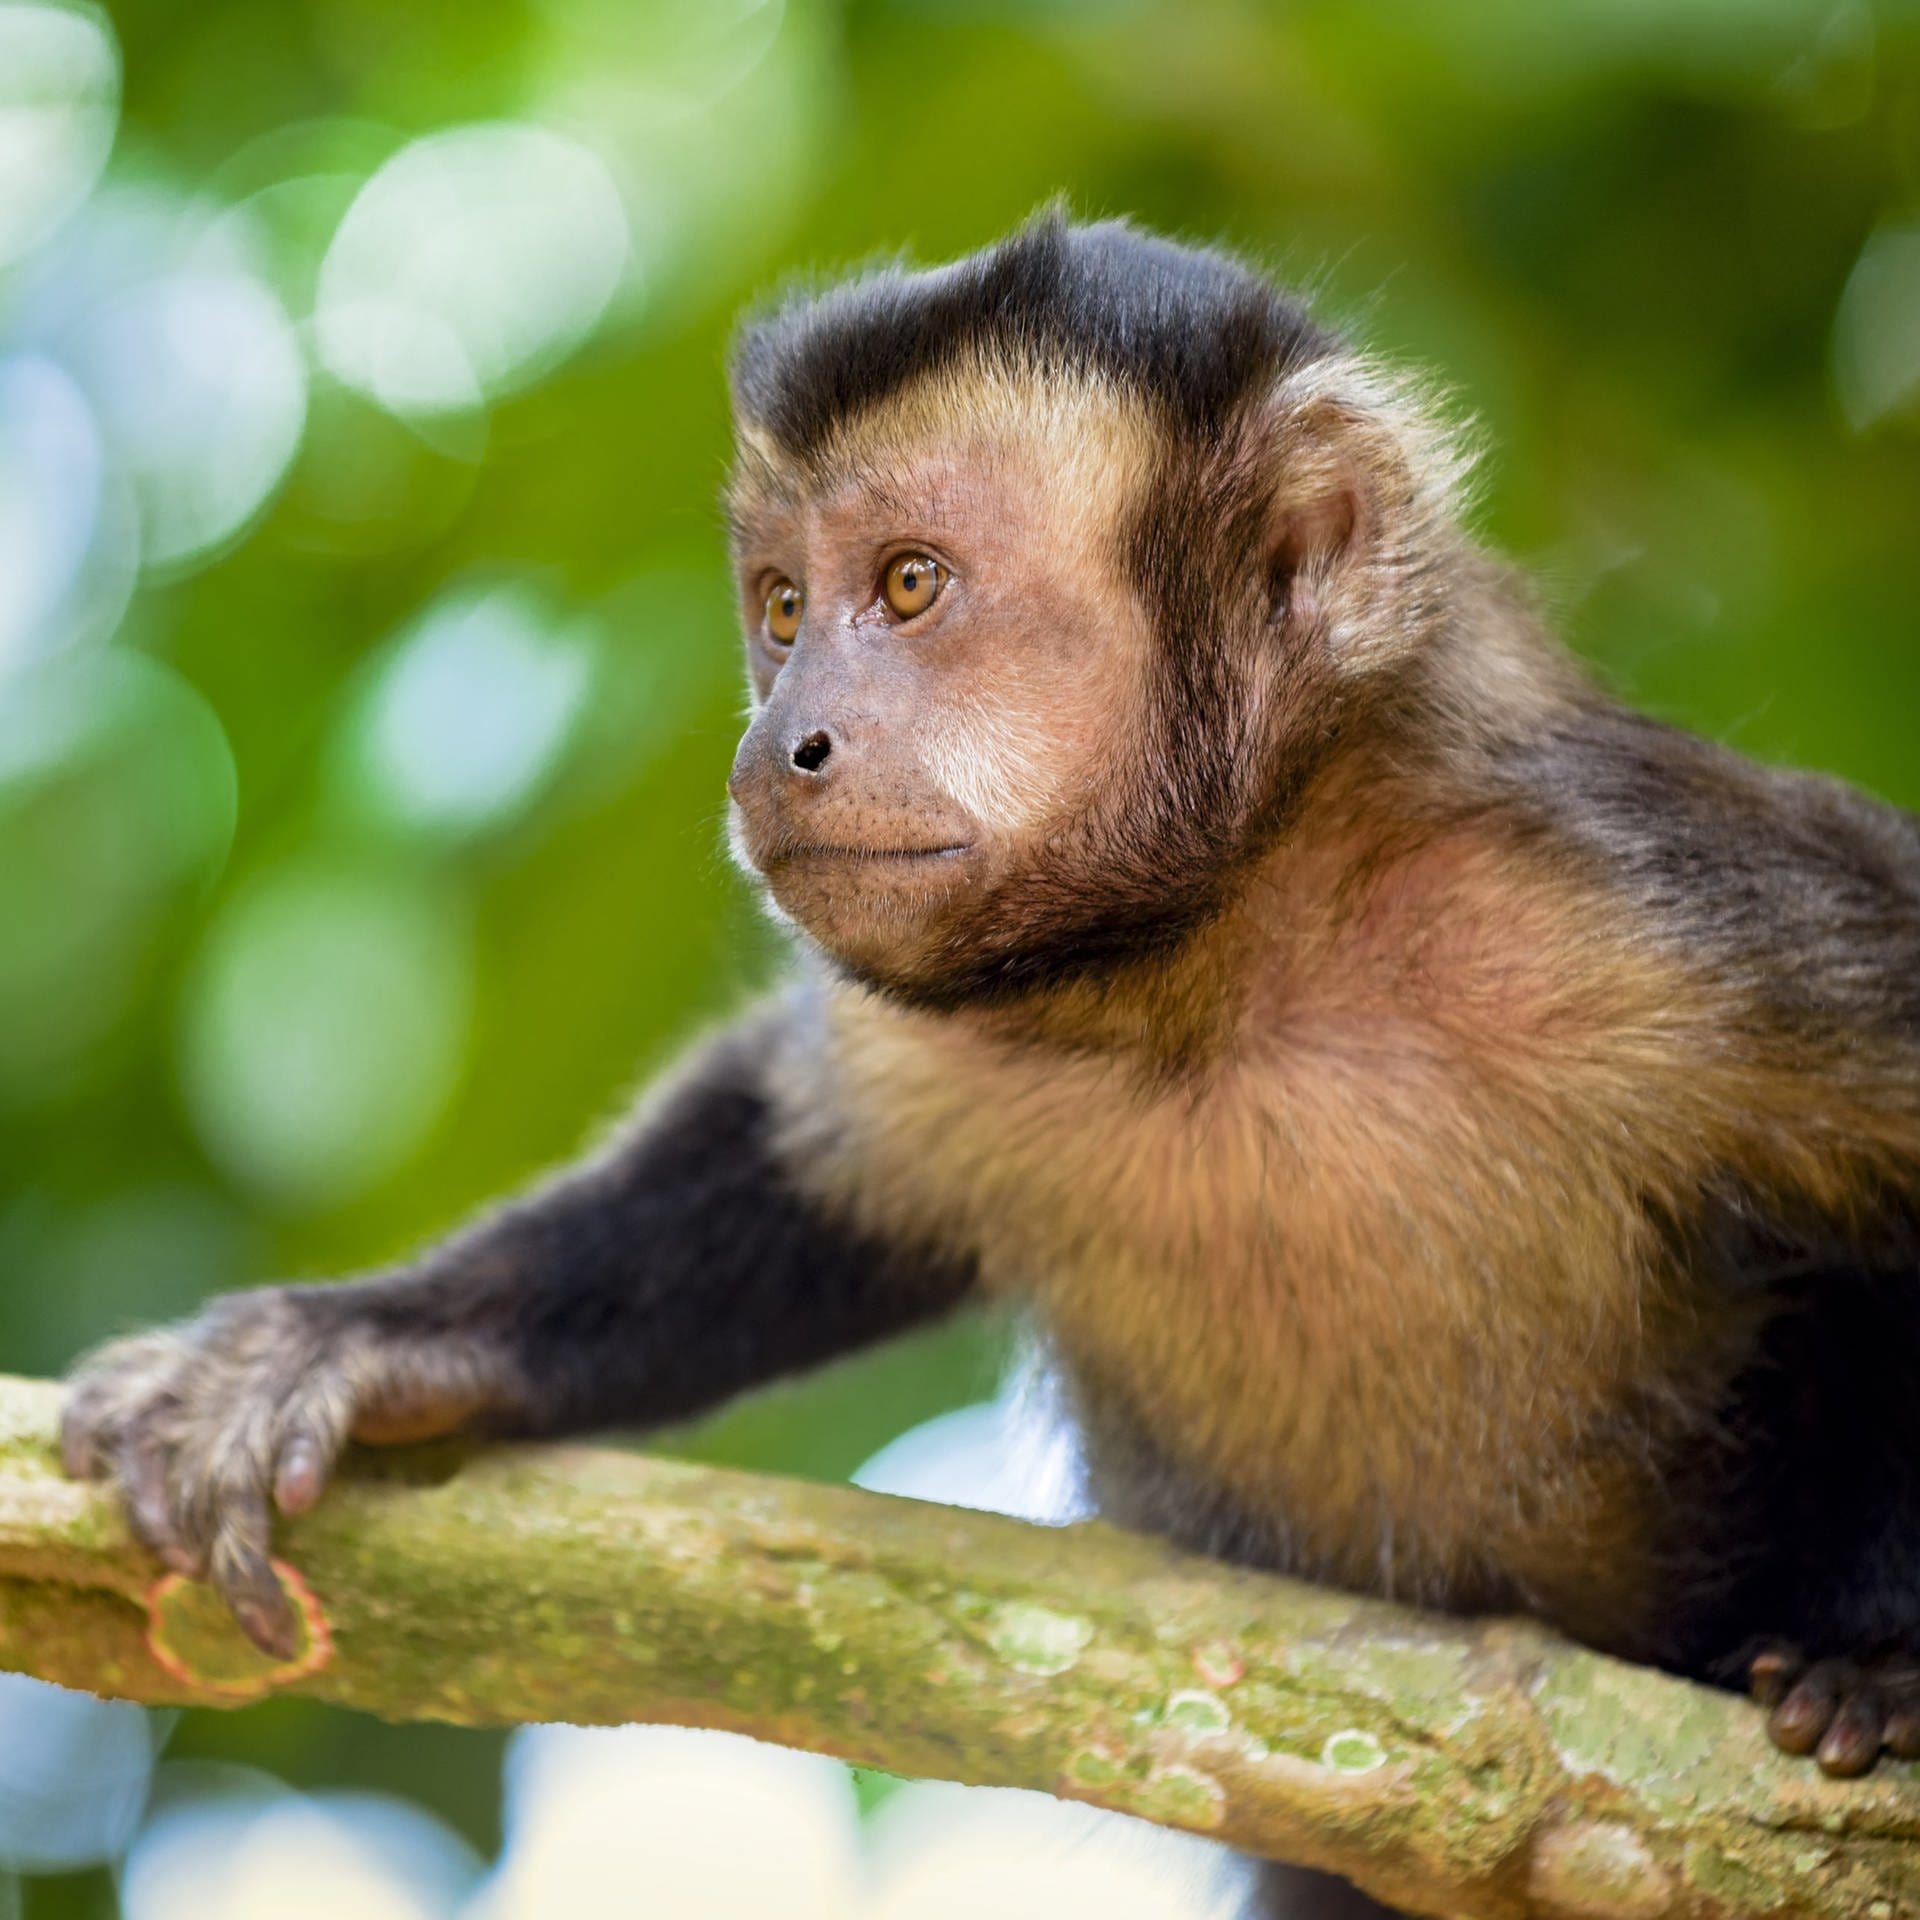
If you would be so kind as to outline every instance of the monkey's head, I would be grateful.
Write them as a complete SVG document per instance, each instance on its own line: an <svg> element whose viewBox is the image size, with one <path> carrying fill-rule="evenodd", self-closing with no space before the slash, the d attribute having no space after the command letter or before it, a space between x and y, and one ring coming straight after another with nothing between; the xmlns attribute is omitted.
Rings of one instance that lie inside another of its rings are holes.
<svg viewBox="0 0 1920 1920"><path fill-rule="evenodd" d="M1435 557L1451 537L1445 450L1396 394L1263 278L1219 254L1175 245L1116 223L1077 227L1046 214L998 246L935 271L877 273L783 306L744 329L733 366L737 459L728 499L754 706L731 776L733 842L787 916L845 969L882 988L928 1005L1020 991L1174 947L1220 912L1277 834L1336 736L1386 688L1438 619Z"/></svg>

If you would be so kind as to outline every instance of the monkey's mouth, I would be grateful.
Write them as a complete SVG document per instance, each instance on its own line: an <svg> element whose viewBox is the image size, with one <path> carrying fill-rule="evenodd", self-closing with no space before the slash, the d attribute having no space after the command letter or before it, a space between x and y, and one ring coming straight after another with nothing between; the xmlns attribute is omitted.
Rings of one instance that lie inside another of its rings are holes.
<svg viewBox="0 0 1920 1920"><path fill-rule="evenodd" d="M850 905L866 895L900 901L944 895L962 875L970 872L984 850L979 836L968 831L969 823L958 819L899 820L902 839L854 837L862 826L886 830L895 821L844 822L853 832L847 838L827 837L840 822L825 819L795 820L744 808L736 801L729 813L729 846L737 862L770 885L788 911L804 918L834 902Z"/></svg>
<svg viewBox="0 0 1920 1920"><path fill-rule="evenodd" d="M794 861L881 864L934 864L955 860L972 851L971 843L950 843L920 847L889 847L849 844L793 842L773 850L766 863L770 866Z"/></svg>
<svg viewBox="0 0 1920 1920"><path fill-rule="evenodd" d="M749 856L770 903L781 916L840 963L874 978L893 968L980 894L987 876L981 864L992 852L986 837L918 840L819 839L778 831ZM901 821L907 832L939 833L947 823Z"/></svg>

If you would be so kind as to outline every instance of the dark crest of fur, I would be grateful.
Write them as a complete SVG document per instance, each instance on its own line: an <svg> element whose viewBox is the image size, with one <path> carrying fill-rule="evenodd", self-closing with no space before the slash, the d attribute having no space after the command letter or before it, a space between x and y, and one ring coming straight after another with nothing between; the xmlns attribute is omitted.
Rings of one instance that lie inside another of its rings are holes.
<svg viewBox="0 0 1920 1920"><path fill-rule="evenodd" d="M1150 398L1173 432L1216 443L1247 398L1334 345L1298 304L1224 253L1179 245L1116 220L1075 227L1052 208L997 245L944 267L918 272L883 270L859 277L820 296L793 298L743 328L732 359L733 391L741 413L766 428L793 457L804 462L822 451L836 426L913 382L985 347L1036 367L1086 368Z"/></svg>

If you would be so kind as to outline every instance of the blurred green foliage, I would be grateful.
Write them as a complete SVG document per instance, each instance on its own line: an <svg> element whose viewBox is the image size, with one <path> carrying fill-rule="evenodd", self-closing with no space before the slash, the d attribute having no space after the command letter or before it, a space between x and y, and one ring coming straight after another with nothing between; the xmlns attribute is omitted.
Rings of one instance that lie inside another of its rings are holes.
<svg viewBox="0 0 1920 1920"><path fill-rule="evenodd" d="M741 699L715 494L727 453L722 355L734 311L784 276L902 250L928 260L984 243L1049 196L1252 249L1391 355L1432 366L1485 426L1482 525L1530 566L1569 637L1642 702L1769 756L1831 768L1920 806L1920 6L1785 0L1392 0L1373 6L1228 0L517 0L121 0L107 16L0 3L0 166L38 168L0 210L0 1365L55 1371L85 1342L254 1278L347 1270L391 1258L572 1149L655 1063L769 970L772 948L720 851L721 786ZM497 1814L497 1741L274 1704L181 1726L174 1752L248 1759L296 1782L386 1786L431 1803L489 1850ZM754 1403L685 1442L721 1458L839 1474L904 1425L991 1385L995 1343L965 1328ZM31 1884L32 1915L112 1911L102 1874Z"/></svg>

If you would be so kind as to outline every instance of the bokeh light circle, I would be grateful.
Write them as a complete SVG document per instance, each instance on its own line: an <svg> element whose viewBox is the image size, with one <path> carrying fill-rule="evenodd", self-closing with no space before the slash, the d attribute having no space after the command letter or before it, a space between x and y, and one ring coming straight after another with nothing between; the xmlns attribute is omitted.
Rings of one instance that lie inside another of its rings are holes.
<svg viewBox="0 0 1920 1920"><path fill-rule="evenodd" d="M314 1208L352 1198L384 1176L419 1143L443 1109L458 1073L471 1000L470 957L464 916L433 889L406 875L339 865L291 863L233 901L213 927L185 1007L182 1073L188 1105L205 1146L228 1173L272 1204Z"/></svg>
<svg viewBox="0 0 1920 1920"><path fill-rule="evenodd" d="M539 1920L561 1913L573 1920L624 1920L640 1911L653 1920L778 1914L782 1920L850 1920L861 1911L856 1808L845 1768L821 1756L780 1750L736 1734L666 1727L577 1728L557 1726L528 1727L516 1734L509 1752L505 1843L500 1863L462 1920ZM645 1901L636 1906L634 1888L645 1885ZM751 1848L737 1844L742 1832L754 1836Z"/></svg>
<svg viewBox="0 0 1920 1920"><path fill-rule="evenodd" d="M283 477L299 445L305 418L307 390L304 360L286 313L261 281L235 270L169 272L130 289L104 309L78 342L78 365L117 460L130 479L139 504L144 562L150 565L176 565L228 542L251 520Z"/></svg>
<svg viewBox="0 0 1920 1920"><path fill-rule="evenodd" d="M36 354L0 359L0 672L51 649L59 636L59 613L77 588L99 522L107 485L106 455L92 410L74 381L52 361Z"/></svg>
<svg viewBox="0 0 1920 1920"><path fill-rule="evenodd" d="M49 235L89 194L104 168L113 143L119 110L120 64L116 40L105 14L95 7L30 3L0 4L0 266L18 257Z"/></svg>
<svg viewBox="0 0 1920 1920"><path fill-rule="evenodd" d="M127 1920L252 1920L269 1913L281 1920L331 1920L343 1914L358 1920L445 1920L459 1909L479 1867L469 1848L434 1816L385 1794L361 1792L294 1795L268 1779L221 1778L239 1770L171 1767L162 1770L160 1805L134 1842L121 1877L121 1910Z"/></svg>
<svg viewBox="0 0 1920 1920"><path fill-rule="evenodd" d="M1920 417L1920 225L1885 226L1870 237L1848 281L1836 315L1833 352L1835 383L1848 419L1855 428L1865 428L1889 417L1910 414Z"/></svg>
<svg viewBox="0 0 1920 1920"><path fill-rule="evenodd" d="M148 1714L138 1706L81 1695L15 1673L0 1674L0 1866L34 1872L70 1872L116 1856L128 1843L146 1805L155 1748Z"/></svg>
<svg viewBox="0 0 1920 1920"><path fill-rule="evenodd" d="M620 282L629 257L628 217L605 164L584 146L550 130L518 123L490 123L446 131L407 145L371 177L342 220L320 268L316 317L317 352L332 374L398 413L430 415L465 411L527 382L574 349L600 319Z"/></svg>
<svg viewBox="0 0 1920 1920"><path fill-rule="evenodd" d="M360 811L373 811L385 822L438 835L465 835L505 824L521 816L555 774L582 718L596 671L595 635L583 625L562 624L530 583L456 587L437 599L379 658L349 719L338 778Z"/></svg>
<svg viewBox="0 0 1920 1920"><path fill-rule="evenodd" d="M135 1002L146 966L174 915L212 880L226 856L237 818L237 775L225 731L208 702L172 668L129 649L73 649L14 673L0 691L0 929L0 1111L68 1093Z"/></svg>

